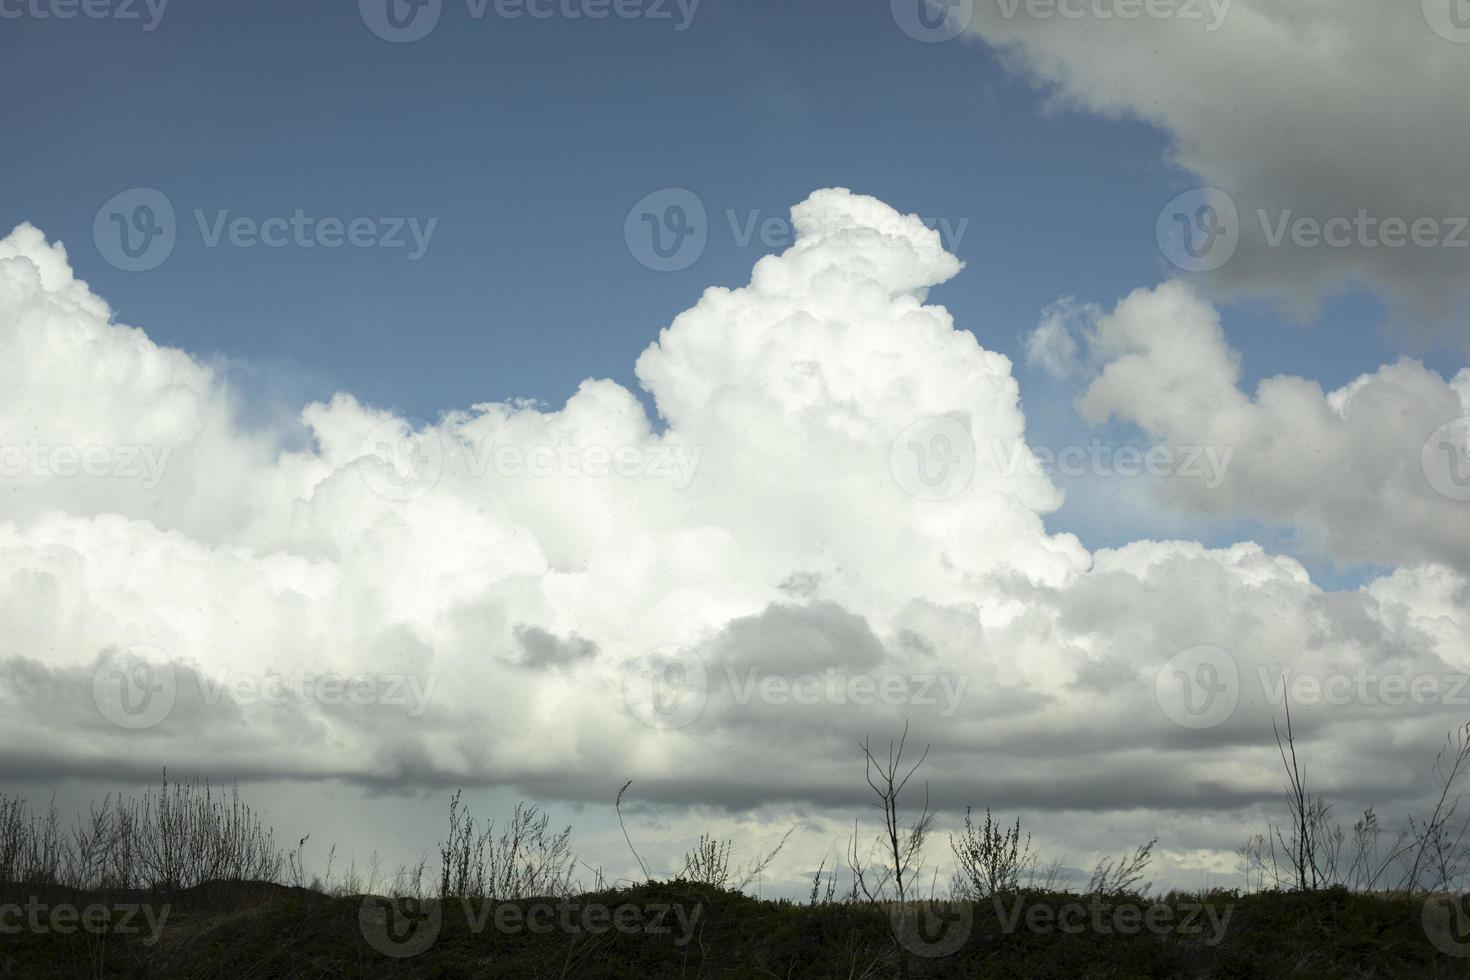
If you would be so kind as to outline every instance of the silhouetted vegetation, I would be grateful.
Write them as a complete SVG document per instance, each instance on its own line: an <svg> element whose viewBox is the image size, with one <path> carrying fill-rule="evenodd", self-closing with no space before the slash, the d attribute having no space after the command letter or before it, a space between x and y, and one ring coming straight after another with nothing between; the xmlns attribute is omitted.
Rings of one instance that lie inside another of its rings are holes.
<svg viewBox="0 0 1470 980"><path fill-rule="evenodd" d="M771 866L790 834L733 870L734 842L704 833L667 880L650 875L622 813L627 784L614 805L643 880L613 882L574 856L571 827L554 830L546 813L522 803L502 825L472 817L459 792L451 796L436 889L423 860L385 875L375 854L363 869L328 850L323 875L307 874L307 837L285 850L233 787L223 793L196 779L150 787L137 796L108 797L68 824L54 805L37 815L21 799L0 796L0 977L813 977L1258 978L1427 978L1470 977L1470 911L1450 895L1468 867L1454 784L1470 763L1470 726L1451 736L1437 761L1441 792L1429 817L1413 820L1387 844L1371 809L1349 831L1331 820L1331 806L1310 790L1289 719L1277 736L1286 777L1288 820L1252 836L1239 850L1244 888L1153 896L1146 878L1157 840L1097 863L1083 891L1061 891L1062 859L1040 860L1021 822L965 813L963 829L948 836L956 870L942 895L924 846L936 819L915 781L926 756L907 753L907 729L882 755L861 744L867 780L884 819L872 837L855 827L846 852L846 890L824 859L805 901L754 899L744 889Z"/></svg>

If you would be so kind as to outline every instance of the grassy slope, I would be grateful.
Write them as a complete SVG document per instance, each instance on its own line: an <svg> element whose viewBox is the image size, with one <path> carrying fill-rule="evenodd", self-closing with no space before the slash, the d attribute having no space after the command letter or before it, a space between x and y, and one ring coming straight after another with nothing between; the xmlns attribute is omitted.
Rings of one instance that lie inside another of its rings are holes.
<svg viewBox="0 0 1470 980"><path fill-rule="evenodd" d="M576 898L579 903L700 906L700 916L691 941L681 945L677 926L668 935L625 934L613 929L592 933L472 930L458 901L444 905L438 937L427 951L407 959L384 956L365 941L358 920L363 901L284 889L255 895L243 911L208 911L184 900L174 909L158 944L145 948L138 940L30 933L0 935L0 975L21 977L86 976L209 978L399 977L403 978L536 977L658 978L663 977L894 977L898 973L884 911L844 904L813 907L755 900L747 896L674 881ZM1470 977L1470 960L1448 957L1431 946L1421 924L1421 903L1329 891L1314 894L1270 893L1214 900L1234 904L1225 940L1213 947L1200 936L1130 934L1005 932L988 902L979 906L968 941L956 954L939 960L908 956L910 977L1031 978L1381 978ZM1026 904L1060 905L1075 898L1031 895ZM99 950L106 956L102 971L97 968Z"/></svg>

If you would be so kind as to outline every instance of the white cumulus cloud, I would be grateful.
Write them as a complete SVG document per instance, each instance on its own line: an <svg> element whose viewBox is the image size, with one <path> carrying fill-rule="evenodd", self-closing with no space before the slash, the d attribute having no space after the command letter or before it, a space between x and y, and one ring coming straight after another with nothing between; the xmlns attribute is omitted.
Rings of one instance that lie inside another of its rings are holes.
<svg viewBox="0 0 1470 980"><path fill-rule="evenodd" d="M246 430L236 418L240 395L201 362L114 321L105 303L71 275L63 249L24 225L0 243L0 645L0 753L12 773L152 775L160 763L222 777L338 777L371 786L507 783L550 798L606 800L609 784L636 777L647 799L735 808L797 800L845 807L863 799L853 742L913 725L914 738L935 744L929 767L936 804L1093 810L1149 808L1161 815L1276 799L1278 788L1266 736L1275 707L1260 679L1281 669L1442 675L1466 669L1465 572L1427 534L1405 537L1403 568L1357 592L1323 592L1296 561L1247 542L1216 551L1191 541L1146 541L1098 553L1044 525L1062 496L1038 467L1009 468L981 447L1026 439L1019 392L1009 359L983 348L926 294L962 269L931 230L876 200L831 188L794 208L795 246L758 262L747 287L709 290L660 334L636 364L660 417L651 420L633 393L608 380L586 380L561 407L489 402L415 424L345 394L303 408L293 427ZM1124 415L1164 437L1282 438L1278 401L1334 441L1333 466L1364 467L1355 452L1392 441L1463 394L1406 362L1342 397L1290 380L1253 400L1237 391L1235 365L1208 307L1179 286L1133 296L1068 357L1100 367L1083 405L1092 416ZM1325 704L1302 708L1300 726L1362 756L1336 786L1354 800L1393 782L1400 798L1425 789L1418 775L1366 763L1432 744L1456 711L1446 698L1426 708ZM1155 684L1174 655L1205 643L1227 649L1238 677L1236 709L1205 730L1176 723ZM1336 524L1325 475L1295 487ZM1355 407L1386 399L1400 421L1383 430ZM1271 477L1265 462L1244 466L1240 499ZM1458 533L1447 510L1430 516L1445 541ZM1216 833L1177 847L1232 847ZM1385 723L1407 730L1399 741L1380 738Z"/></svg>

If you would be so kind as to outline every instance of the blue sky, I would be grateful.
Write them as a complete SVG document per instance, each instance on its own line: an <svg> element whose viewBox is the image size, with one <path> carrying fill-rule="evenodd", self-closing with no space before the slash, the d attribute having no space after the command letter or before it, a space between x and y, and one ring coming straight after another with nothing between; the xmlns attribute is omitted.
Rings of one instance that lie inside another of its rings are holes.
<svg viewBox="0 0 1470 980"><path fill-rule="evenodd" d="M763 246L739 247L724 215L778 217L817 186L848 186L920 215L970 221L957 250L968 272L936 294L986 346L1014 355L1043 307L1065 294L1106 304L1167 274L1152 232L1162 202L1198 182L1160 162L1167 140L1149 127L1045 110L1036 90L1004 72L990 48L967 42L920 44L899 31L884 5L703 2L683 33L668 21L473 20L461 2L449 4L435 32L415 44L389 45L368 32L353 4L176 4L152 33L130 23L21 21L10 26L4 79L15 88L42 76L55 87L46 99L21 100L11 112L10 182L27 190L0 203L0 224L29 220L69 245L76 268L129 321L163 342L287 368L315 396L338 386L421 415L490 398L525 396L559 402L587 375L630 381L634 356L708 284L741 285ZM439 219L428 253L415 263L396 251L203 248L190 213L197 208L213 214L408 215ZM1331 339L1263 315L1240 315L1232 338L1246 350L1247 372L1301 371L1333 385L1383 361L1372 302L1334 305ZM160 188L179 208L182 240L168 262L149 273L123 274L99 259L89 233L95 210L113 193L135 185ZM654 274L631 259L621 232L628 208L646 193L665 186L690 187L705 201L713 221L711 245L698 263L680 273Z"/></svg>
<svg viewBox="0 0 1470 980"><path fill-rule="evenodd" d="M1168 138L1148 125L1049 108L1035 86L1005 70L993 49L975 42L919 43L900 31L885 4L702 2L684 31L675 6L668 20L473 19L462 0L450 0L434 32L416 43L389 44L368 31L354 4L175 2L149 32L139 22L23 19L6 24L0 76L14 91L44 77L50 93L12 103L4 180L25 193L0 196L0 226L29 221L66 243L78 274L156 341L227 359L247 392L289 409L339 390L420 418L483 401L533 397L558 406L584 377L609 377L636 388L635 356L708 285L740 286L766 245L733 229L777 217L818 186L845 186L946 224L966 272L933 293L984 346L1015 358L1034 443L1080 439L1068 389L1025 367L1022 340L1046 306L1064 295L1104 305L1170 274L1153 236L1161 204L1199 181L1165 163ZM1262 303L1231 308L1227 322L1248 382L1279 372L1300 373L1333 387L1395 356L1377 329L1382 307L1362 291L1327 303L1321 325L1305 326ZM308 216L437 218L424 256L410 261L407 249L206 248L194 211L262 219L301 210ZM158 188L176 207L179 240L167 262L146 272L120 272L101 258L89 233L99 206L130 187ZM707 208L710 242L697 262L676 272L651 272L632 257L622 232L629 207L663 187L690 188ZM1162 531L1075 501L1052 521L1100 546ZM1229 541L1238 527L1199 531Z"/></svg>

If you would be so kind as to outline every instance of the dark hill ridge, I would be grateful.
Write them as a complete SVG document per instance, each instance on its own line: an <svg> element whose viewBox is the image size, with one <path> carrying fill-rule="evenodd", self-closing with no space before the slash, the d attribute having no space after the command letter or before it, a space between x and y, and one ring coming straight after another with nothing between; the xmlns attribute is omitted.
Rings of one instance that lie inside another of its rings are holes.
<svg viewBox="0 0 1470 980"><path fill-rule="evenodd" d="M166 920L151 944L147 917L134 909L131 933L102 935L95 929L6 929L0 936L0 966L5 977L244 978L386 977L391 978L509 977L678 978L710 977L879 978L901 975L887 910L867 904L772 902L689 882L673 881L549 900L408 902L389 910L386 898L326 896L306 889L259 883L210 882L152 909L152 921ZM1438 929L1423 900L1361 895L1334 889L1310 893L1265 892L1246 895L1093 898L1035 892L941 909L950 928L907 934L902 967L910 977L1078 979L1083 978L1345 978L1381 980L1470 977L1470 934ZM71 895L79 921L89 904L108 906L111 923L120 924L127 906L151 901L145 894Z"/></svg>

